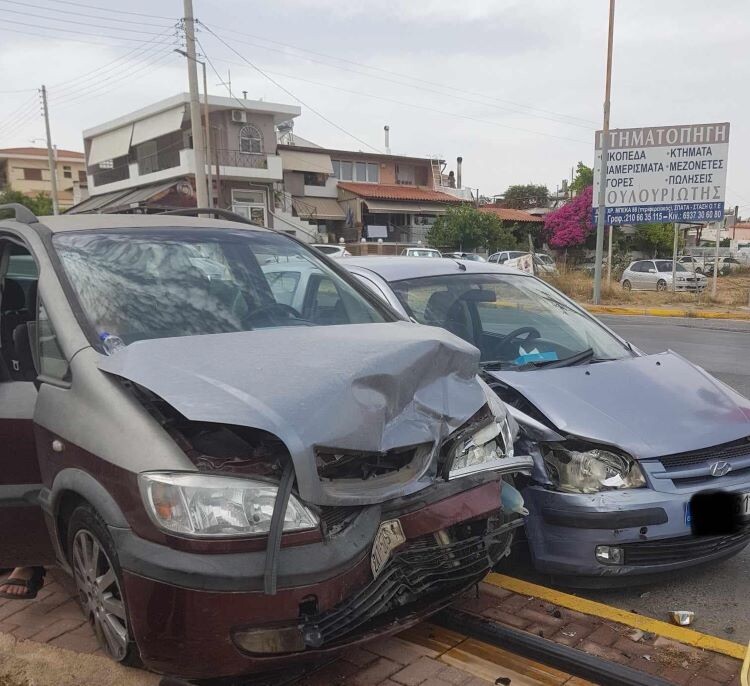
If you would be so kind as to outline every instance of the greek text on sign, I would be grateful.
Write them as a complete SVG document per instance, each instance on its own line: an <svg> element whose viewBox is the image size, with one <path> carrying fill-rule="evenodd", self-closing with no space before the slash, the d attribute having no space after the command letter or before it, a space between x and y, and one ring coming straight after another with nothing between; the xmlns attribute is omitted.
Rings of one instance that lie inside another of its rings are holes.
<svg viewBox="0 0 750 686"><path fill-rule="evenodd" d="M723 220L730 123L714 123L708 124L609 130L607 136L606 187L605 201L606 209L605 222L609 224L629 224L655 222L707 222ZM593 201L595 216L598 202L602 141L602 131L597 131L595 144L596 156L595 160Z"/></svg>

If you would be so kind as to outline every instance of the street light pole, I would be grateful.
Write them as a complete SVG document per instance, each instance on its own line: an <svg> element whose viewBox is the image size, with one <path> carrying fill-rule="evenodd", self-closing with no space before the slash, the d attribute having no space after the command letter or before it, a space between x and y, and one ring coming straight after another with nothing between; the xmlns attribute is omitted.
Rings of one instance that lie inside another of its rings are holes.
<svg viewBox="0 0 750 686"><path fill-rule="evenodd" d="M201 118L198 88L196 48L195 41L195 22L193 13L192 0L184 0L184 25L186 40L190 101L190 112L193 143L193 151L195 167L196 201L199 208L208 206L206 175L205 144L203 138L203 129L201 125Z"/></svg>
<svg viewBox="0 0 750 686"><path fill-rule="evenodd" d="M607 155L609 143L608 137L609 129L611 80L615 0L609 0L609 16L608 39L604 106L603 111L603 123L601 145L601 156L599 184L595 264L593 298L594 304L599 304L601 300L601 286L605 223L606 199L606 173Z"/></svg>

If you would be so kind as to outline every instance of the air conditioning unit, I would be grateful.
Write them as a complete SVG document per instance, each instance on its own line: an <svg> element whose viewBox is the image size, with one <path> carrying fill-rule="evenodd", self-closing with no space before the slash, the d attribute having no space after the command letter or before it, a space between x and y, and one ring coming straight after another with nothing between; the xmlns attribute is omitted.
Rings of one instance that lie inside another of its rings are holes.
<svg viewBox="0 0 750 686"><path fill-rule="evenodd" d="M243 123L243 124L247 123L247 113L243 110L232 110L231 114L232 122L237 123Z"/></svg>

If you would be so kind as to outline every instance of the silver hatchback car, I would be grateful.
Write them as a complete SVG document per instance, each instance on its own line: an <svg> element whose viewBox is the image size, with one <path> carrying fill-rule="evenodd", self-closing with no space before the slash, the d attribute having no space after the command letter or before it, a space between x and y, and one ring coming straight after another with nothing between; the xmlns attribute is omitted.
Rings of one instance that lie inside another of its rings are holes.
<svg viewBox="0 0 750 686"><path fill-rule="evenodd" d="M619 283L624 290L648 290L665 291L672 290L672 260L655 259L657 260L640 260L633 262L624 271ZM674 291L701 291L705 288L707 281L706 277L688 270L681 264L677 262L675 275L676 281Z"/></svg>

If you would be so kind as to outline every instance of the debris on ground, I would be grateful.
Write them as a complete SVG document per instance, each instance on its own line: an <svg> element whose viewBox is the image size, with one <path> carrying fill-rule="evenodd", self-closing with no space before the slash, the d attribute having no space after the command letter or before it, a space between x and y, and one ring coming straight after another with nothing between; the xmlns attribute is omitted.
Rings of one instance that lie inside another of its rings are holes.
<svg viewBox="0 0 750 686"><path fill-rule="evenodd" d="M680 610L670 611L669 615L674 623L680 626L689 626L693 623L695 615L693 611Z"/></svg>

